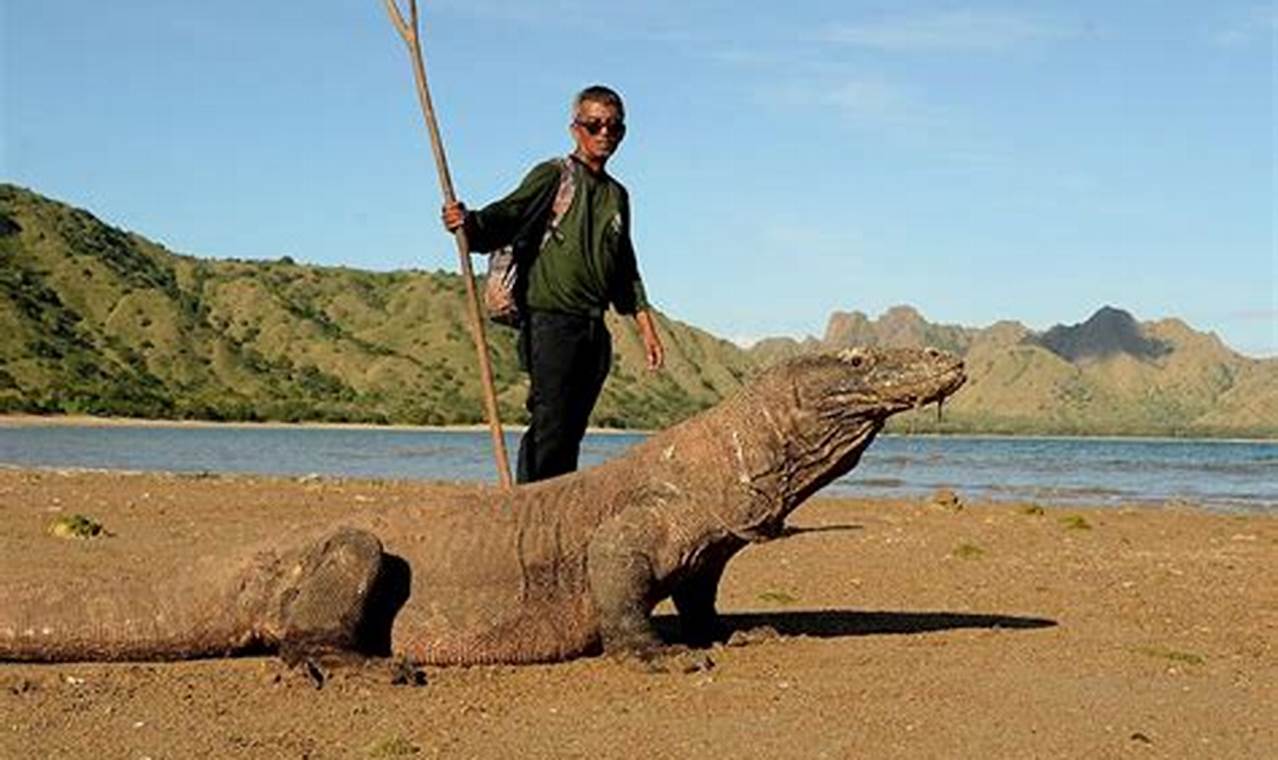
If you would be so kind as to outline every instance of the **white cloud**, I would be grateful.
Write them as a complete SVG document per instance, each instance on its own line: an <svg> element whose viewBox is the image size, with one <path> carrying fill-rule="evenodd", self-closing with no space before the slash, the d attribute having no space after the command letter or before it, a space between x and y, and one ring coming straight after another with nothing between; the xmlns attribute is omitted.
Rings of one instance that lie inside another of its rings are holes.
<svg viewBox="0 0 1278 760"><path fill-rule="evenodd" d="M819 100L853 118L865 120L890 121L909 118L919 112L919 106L902 87L872 80L852 80L841 82L819 94Z"/></svg>
<svg viewBox="0 0 1278 760"><path fill-rule="evenodd" d="M730 335L727 339L740 348L745 349L749 349L756 343L767 336L753 335Z"/></svg>
<svg viewBox="0 0 1278 760"><path fill-rule="evenodd" d="M832 110L849 123L862 126L925 126L938 120L940 116L935 108L929 106L909 88L882 79L845 77L841 78L819 77L793 80L762 87L758 92L758 98L767 105L786 109L797 108Z"/></svg>
<svg viewBox="0 0 1278 760"><path fill-rule="evenodd" d="M822 224L822 220L806 213L781 212L756 222L751 237L766 246L787 250L800 249L817 254L833 254L846 264L861 264L856 251L865 248L865 237L859 230L842 225L832 228Z"/></svg>
<svg viewBox="0 0 1278 760"><path fill-rule="evenodd" d="M820 36L824 41L894 52L950 52L957 51L996 52L1073 36L1077 33L1069 25L1036 15L965 10L953 10L897 16L868 22L832 25Z"/></svg>
<svg viewBox="0 0 1278 760"><path fill-rule="evenodd" d="M435 0L430 4L443 10L455 13L481 17L499 21L523 23L558 20L576 21L586 15L586 4L578 0L543 0L537 3L529 3L523 0ZM429 10L423 9L423 14Z"/></svg>
<svg viewBox="0 0 1278 760"><path fill-rule="evenodd" d="M752 348L761 341L766 339L787 338L800 342L804 341L811 337L810 335L803 335L779 330L774 332L770 332L766 334L753 334L747 335L739 334L729 335L726 339L740 348L748 350Z"/></svg>
<svg viewBox="0 0 1278 760"><path fill-rule="evenodd" d="M1245 309L1234 312L1229 315L1230 318L1241 321L1253 321L1268 322L1278 326L1278 308L1255 308L1253 309Z"/></svg>
<svg viewBox="0 0 1278 760"><path fill-rule="evenodd" d="M497 22L526 26L549 26L617 37L640 38L671 42L684 42L690 35L677 24L679 3L674 0L648 0L642 3L599 3L592 0L483 0L432 0L418 5L423 15L434 7L444 12Z"/></svg>
<svg viewBox="0 0 1278 760"><path fill-rule="evenodd" d="M1214 41L1222 46L1237 46L1247 44L1258 39L1263 40L1267 39L1272 46L1278 33L1278 8L1271 6L1257 6L1236 17L1228 24L1215 32Z"/></svg>

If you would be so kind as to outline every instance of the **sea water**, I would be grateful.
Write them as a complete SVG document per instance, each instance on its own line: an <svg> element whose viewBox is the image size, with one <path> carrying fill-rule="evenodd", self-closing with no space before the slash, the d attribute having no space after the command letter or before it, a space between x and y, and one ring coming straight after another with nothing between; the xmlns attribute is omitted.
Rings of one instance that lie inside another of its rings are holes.
<svg viewBox="0 0 1278 760"><path fill-rule="evenodd" d="M968 500L1028 501L1049 506L1193 503L1215 509L1255 512L1278 512L1278 441L1247 441L937 436L892 436L880 436L867 450L858 467L826 488L824 495L888 498L923 498L940 488L952 489ZM5 425L0 419L0 464L25 467L88 468L152 471L340 476L426 480L497 481L488 430L445 430L303 426L65 425ZM646 438L642 433L590 433L583 443L581 465L586 468L616 457ZM507 446L513 457L518 445L518 433L507 433Z"/></svg>

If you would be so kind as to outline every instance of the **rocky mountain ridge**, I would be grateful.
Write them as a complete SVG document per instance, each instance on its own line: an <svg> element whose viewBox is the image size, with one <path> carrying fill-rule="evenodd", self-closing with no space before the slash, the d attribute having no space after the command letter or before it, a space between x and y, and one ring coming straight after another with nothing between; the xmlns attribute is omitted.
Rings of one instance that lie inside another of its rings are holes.
<svg viewBox="0 0 1278 760"><path fill-rule="evenodd" d="M1142 323L1122 308L1104 305L1081 324L1057 325L1039 334L1015 321L1001 321L985 328L930 323L913 307L900 304L873 320L858 311L831 314L823 339L772 338L753 345L749 352L763 364L806 352L835 349L852 345L937 346L966 357L970 382L948 407L955 429L1004 433L1274 437L1278 429L1278 359L1252 359L1231 350L1214 334L1197 332L1177 318Z"/></svg>

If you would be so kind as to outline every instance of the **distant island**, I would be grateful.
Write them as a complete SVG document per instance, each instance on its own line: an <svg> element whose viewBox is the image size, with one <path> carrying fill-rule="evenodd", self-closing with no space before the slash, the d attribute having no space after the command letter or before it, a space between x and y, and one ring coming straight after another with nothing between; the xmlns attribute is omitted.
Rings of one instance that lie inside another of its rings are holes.
<svg viewBox="0 0 1278 760"><path fill-rule="evenodd" d="M274 261L215 260L174 253L140 235L105 224L89 213L13 185L0 183L0 413L83 414L161 419L361 422L383 424L472 424L484 421L459 276L448 272L401 271L384 273L297 264L287 257ZM669 352L667 372L647 373L640 344L628 320L611 319L615 366L592 421L597 427L663 428L719 401L765 365L803 353L855 345L936 346L965 356L971 378L938 419L933 411L908 417L894 428L915 432L1278 438L1278 359L1251 359L1175 318L1143 323L1119 307L1103 306L1083 322L1037 333L1012 320L981 328L929 323L913 306L897 306L875 319L856 311L831 314L823 338L768 338L747 349L665 316L660 319ZM517 369L513 330L495 327L489 331L503 420L523 423L526 379Z"/></svg>

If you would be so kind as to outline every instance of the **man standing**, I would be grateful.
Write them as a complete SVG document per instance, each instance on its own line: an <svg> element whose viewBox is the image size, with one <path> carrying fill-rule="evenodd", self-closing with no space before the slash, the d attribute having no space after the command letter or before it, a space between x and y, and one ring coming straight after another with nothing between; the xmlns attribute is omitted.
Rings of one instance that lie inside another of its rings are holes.
<svg viewBox="0 0 1278 760"><path fill-rule="evenodd" d="M523 315L519 341L521 359L530 376L529 426L519 446L517 482L527 483L574 471L589 417L611 366L611 339L602 317L610 304L620 313L633 315L644 343L648 368L656 370L664 364L664 352L637 267L630 235L630 212L627 190L604 170L607 162L617 149L626 132L623 101L614 90L596 85L579 92L573 102L570 131L576 146L568 160L550 160L535 166L511 194L477 211L467 211L461 202L443 207L443 223L450 232L464 224L472 251L491 251L512 244L524 277L517 290ZM547 233L550 200L571 182L572 201Z"/></svg>

